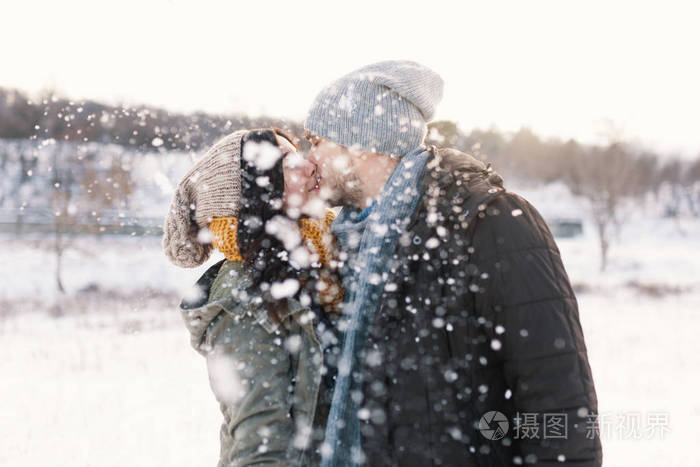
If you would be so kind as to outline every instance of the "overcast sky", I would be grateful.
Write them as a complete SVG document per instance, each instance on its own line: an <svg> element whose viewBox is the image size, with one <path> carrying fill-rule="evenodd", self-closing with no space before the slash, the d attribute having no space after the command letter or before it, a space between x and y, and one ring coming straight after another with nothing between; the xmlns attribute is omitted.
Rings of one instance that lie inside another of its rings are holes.
<svg viewBox="0 0 700 467"><path fill-rule="evenodd" d="M599 1L436 1L295 1L121 0L117 1L79 0L25 1L4 3L0 23L0 85L34 92L51 87L70 98L92 98L107 102L147 103L178 111L202 110L227 113L244 112L302 119L315 94L328 82L363 65L383 59L410 59L429 65L445 79L445 93L436 118L456 120L463 129L496 127L509 132L526 125L540 135L599 142L612 132L666 153L700 156L700 80L698 11L692 2Z"/></svg>

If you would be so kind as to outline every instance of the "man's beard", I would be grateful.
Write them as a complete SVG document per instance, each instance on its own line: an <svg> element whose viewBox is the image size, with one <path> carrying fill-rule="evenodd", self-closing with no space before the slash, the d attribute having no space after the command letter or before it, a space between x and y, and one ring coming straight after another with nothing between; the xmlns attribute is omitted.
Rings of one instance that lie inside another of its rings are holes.
<svg viewBox="0 0 700 467"><path fill-rule="evenodd" d="M327 200L329 204L336 206L361 206L363 199L363 193L360 187L360 179L354 171L349 171L348 173L342 174L335 174L327 178L326 185L330 188L331 192L330 196Z"/></svg>

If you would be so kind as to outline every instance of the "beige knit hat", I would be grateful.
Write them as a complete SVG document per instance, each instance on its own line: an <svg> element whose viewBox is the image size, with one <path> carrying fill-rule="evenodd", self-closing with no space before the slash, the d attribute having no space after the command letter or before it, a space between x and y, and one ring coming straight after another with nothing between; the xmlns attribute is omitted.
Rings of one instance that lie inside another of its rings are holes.
<svg viewBox="0 0 700 467"><path fill-rule="evenodd" d="M173 197L163 228L162 246L167 257L177 266L188 268L197 267L209 259L213 246L205 236L200 237L200 229L206 228L214 217L237 217L239 213L239 205L241 197L241 176L240 171L241 141L247 130L241 130L224 137L212 146L203 157L197 160L178 185Z"/></svg>

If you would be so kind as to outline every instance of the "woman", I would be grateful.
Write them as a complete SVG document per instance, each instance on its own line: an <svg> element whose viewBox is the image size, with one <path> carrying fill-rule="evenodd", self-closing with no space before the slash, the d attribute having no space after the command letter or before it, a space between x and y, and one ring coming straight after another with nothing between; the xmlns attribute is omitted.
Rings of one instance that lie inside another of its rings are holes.
<svg viewBox="0 0 700 467"><path fill-rule="evenodd" d="M197 282L195 295L185 298L180 306L194 348L206 357L210 383L224 416L220 432L220 466L267 465L310 465L319 461L315 441L322 438L327 408L328 381L323 385L323 343L337 343L328 317L333 320L344 292L331 269L330 239L327 233L334 216L329 209L323 221L301 216L308 207L319 203L315 167L299 155L293 138L277 128L236 132L216 143L186 174L176 190L164 227L163 248L170 260L180 267L195 267L205 262L214 247L227 257L208 269Z"/></svg>

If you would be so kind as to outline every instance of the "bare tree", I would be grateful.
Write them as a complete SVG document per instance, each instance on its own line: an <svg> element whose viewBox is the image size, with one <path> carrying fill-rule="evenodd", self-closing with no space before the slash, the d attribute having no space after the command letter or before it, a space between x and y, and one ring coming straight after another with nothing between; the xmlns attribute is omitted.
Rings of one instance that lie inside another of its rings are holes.
<svg viewBox="0 0 700 467"><path fill-rule="evenodd" d="M57 288L61 294L65 293L62 277L62 261L65 250L69 247L71 242L67 237L75 223L77 210L72 202L74 195L75 174L72 167L66 163L64 154L65 146L61 144L55 144L52 148L52 175L51 179L53 190L51 201L54 239L53 246L55 258L55 280Z"/></svg>
<svg viewBox="0 0 700 467"><path fill-rule="evenodd" d="M100 158L107 156L95 151L82 156L83 173L80 180L81 196L80 209L89 213L94 222L93 233L101 234L100 226L97 220L108 210L117 209L122 207L127 211L129 207L129 198L135 188L129 168L122 164L121 155L112 155L108 168L101 167Z"/></svg>
<svg viewBox="0 0 700 467"><path fill-rule="evenodd" d="M689 208L694 217L700 217L700 157L698 157L687 166L682 178L683 192L685 193Z"/></svg>
<svg viewBox="0 0 700 467"><path fill-rule="evenodd" d="M566 181L574 194L584 197L588 200L600 244L600 270L604 271L607 266L614 227L619 228L624 220L621 216L620 207L624 200L646 192L649 188L649 178L645 170L640 170L641 166L651 166L650 162L646 161L643 156L635 156L623 144L615 142L604 148L591 148L579 151L571 155L571 162L568 166Z"/></svg>

